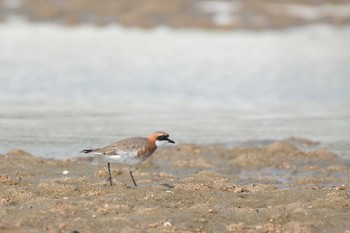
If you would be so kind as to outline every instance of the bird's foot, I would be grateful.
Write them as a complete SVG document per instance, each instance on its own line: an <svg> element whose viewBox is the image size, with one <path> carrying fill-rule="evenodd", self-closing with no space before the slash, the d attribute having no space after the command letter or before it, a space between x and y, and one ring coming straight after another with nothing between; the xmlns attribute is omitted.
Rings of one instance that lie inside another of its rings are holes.
<svg viewBox="0 0 350 233"><path fill-rule="evenodd" d="M112 177L110 175L107 180L107 182L109 182L111 186L113 186L112 181Z"/></svg>

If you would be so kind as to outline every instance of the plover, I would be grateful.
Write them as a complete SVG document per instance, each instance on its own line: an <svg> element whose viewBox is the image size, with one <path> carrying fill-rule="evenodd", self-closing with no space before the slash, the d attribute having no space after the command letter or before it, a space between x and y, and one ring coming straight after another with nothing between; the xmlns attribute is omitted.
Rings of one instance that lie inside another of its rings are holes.
<svg viewBox="0 0 350 233"><path fill-rule="evenodd" d="M112 187L112 178L110 168L110 163L129 164L130 168L129 172L132 180L135 186L137 186L134 178L132 174L132 166L137 164L145 160L151 156L156 149L167 143L175 143L173 140L169 139L169 134L165 132L161 131L157 131L146 137L134 137L123 139L105 147L94 149L86 149L81 151L81 153L87 154L91 153L95 155L103 156L103 158L107 161L108 171L108 181Z"/></svg>

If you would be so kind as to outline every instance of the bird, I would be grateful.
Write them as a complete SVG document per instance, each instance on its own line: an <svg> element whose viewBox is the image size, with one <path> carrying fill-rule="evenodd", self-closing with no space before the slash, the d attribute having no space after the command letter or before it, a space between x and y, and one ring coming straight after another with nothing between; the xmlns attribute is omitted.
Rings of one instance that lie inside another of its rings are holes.
<svg viewBox="0 0 350 233"><path fill-rule="evenodd" d="M109 181L111 186L113 186L112 182L112 178L110 168L110 163L128 164L130 167L129 172L134 185L137 186L136 182L133 176L132 171L133 166L144 161L150 157L156 150L158 148L168 143L175 143L175 141L169 139L169 134L163 131L155 131L147 137L132 137L120 140L110 145L101 148L93 149L87 149L80 151L80 153L87 154L92 154L98 156L102 156L107 161L108 173L108 177L107 181Z"/></svg>

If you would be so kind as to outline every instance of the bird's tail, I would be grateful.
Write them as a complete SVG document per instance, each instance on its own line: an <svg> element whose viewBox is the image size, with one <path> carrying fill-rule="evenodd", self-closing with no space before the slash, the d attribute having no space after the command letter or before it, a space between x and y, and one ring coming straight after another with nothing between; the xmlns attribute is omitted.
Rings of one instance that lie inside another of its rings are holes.
<svg viewBox="0 0 350 233"><path fill-rule="evenodd" d="M87 154L93 151L93 149L86 149L79 152L82 153Z"/></svg>

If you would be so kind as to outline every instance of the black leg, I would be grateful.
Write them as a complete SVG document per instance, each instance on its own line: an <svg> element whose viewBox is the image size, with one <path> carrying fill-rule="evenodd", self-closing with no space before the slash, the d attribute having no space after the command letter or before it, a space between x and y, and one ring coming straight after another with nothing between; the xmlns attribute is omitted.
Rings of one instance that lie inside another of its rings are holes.
<svg viewBox="0 0 350 233"><path fill-rule="evenodd" d="M130 175L135 186L136 188L137 185L134 178L132 174L132 166L130 166L130 171L129 169Z"/></svg>
<svg viewBox="0 0 350 233"><path fill-rule="evenodd" d="M111 186L113 186L112 182L112 178L110 168L110 163L109 162L107 163L108 167L108 177L107 181L109 181Z"/></svg>

